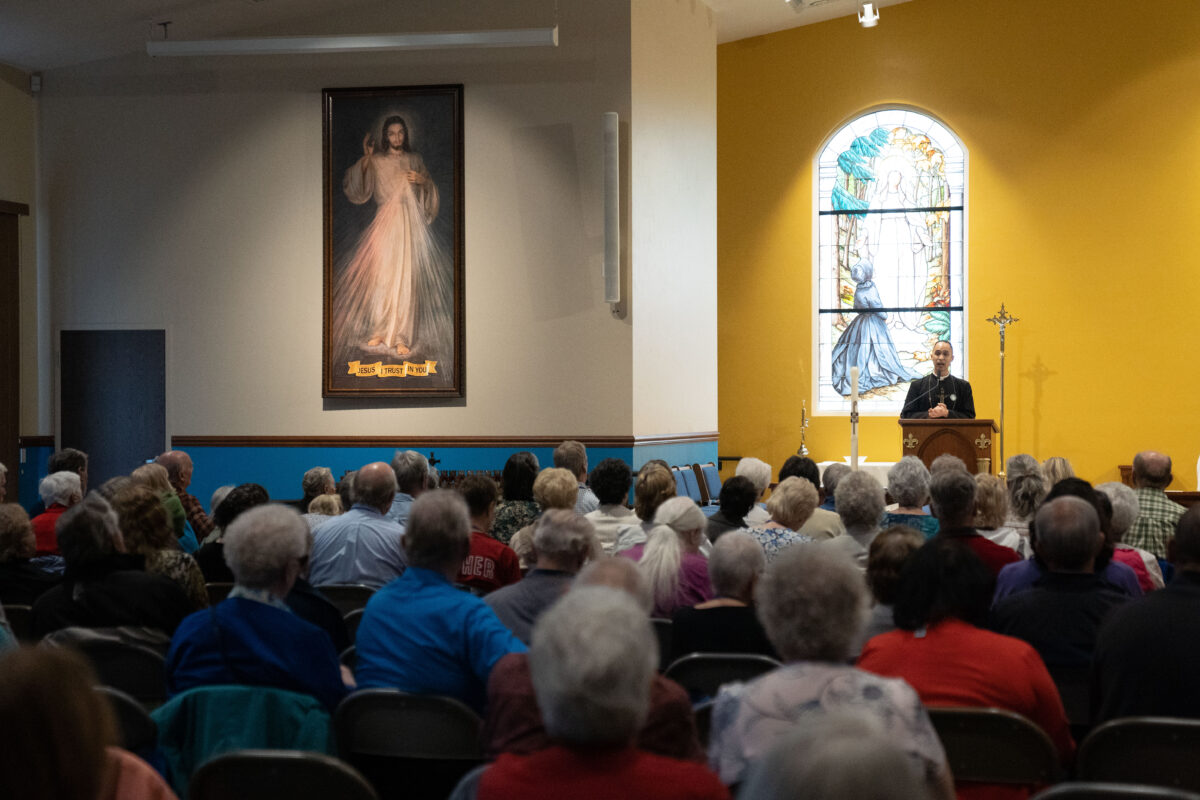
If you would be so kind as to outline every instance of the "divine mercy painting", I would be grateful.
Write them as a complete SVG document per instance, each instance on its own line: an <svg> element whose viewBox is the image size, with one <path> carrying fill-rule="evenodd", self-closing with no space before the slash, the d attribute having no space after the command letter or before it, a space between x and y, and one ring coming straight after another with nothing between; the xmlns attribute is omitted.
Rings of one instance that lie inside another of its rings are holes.
<svg viewBox="0 0 1200 800"><path fill-rule="evenodd" d="M932 349L938 340L950 341L966 374L963 321L965 290L964 242L965 152L953 133L932 117L910 109L892 108L865 113L839 129L817 156L818 219L816 375L817 413L848 412L852 367L859 367L860 411L881 414L898 414L911 381L929 373Z"/></svg>
<svg viewBox="0 0 1200 800"><path fill-rule="evenodd" d="M461 85L375 89L328 89L323 92L324 128L325 284L323 396L462 397L464 393L463 354L463 152L462 89Z"/></svg>

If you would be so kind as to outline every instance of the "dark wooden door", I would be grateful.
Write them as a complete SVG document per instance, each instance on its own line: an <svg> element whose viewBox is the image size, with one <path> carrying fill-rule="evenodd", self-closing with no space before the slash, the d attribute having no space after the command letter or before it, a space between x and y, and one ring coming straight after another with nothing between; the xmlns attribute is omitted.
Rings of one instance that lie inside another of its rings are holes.
<svg viewBox="0 0 1200 800"><path fill-rule="evenodd" d="M17 502L19 469L18 450L20 390L19 337L20 325L19 302L19 242L18 217L28 215L28 206L0 200L0 460L8 469L8 502Z"/></svg>

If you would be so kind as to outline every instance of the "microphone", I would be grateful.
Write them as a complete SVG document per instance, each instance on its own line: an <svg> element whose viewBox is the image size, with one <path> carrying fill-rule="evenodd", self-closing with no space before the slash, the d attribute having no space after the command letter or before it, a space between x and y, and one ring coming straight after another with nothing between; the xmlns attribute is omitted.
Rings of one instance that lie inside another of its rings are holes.
<svg viewBox="0 0 1200 800"><path fill-rule="evenodd" d="M907 413L911 407L917 404L927 398L942 385L943 378L939 378L933 373L925 377L934 378L933 382L928 390L905 404L902 409L901 414ZM957 397L951 393L950 398L953 402Z"/></svg>

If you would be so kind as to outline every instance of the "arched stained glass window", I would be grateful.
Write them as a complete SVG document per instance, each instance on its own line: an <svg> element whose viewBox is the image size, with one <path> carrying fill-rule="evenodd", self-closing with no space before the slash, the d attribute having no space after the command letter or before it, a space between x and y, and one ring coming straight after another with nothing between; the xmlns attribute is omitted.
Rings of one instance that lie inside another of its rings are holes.
<svg viewBox="0 0 1200 800"><path fill-rule="evenodd" d="M900 412L910 381L931 372L930 354L937 340L949 339L956 355L950 371L966 378L966 352L963 320L966 286L964 237L966 153L958 139L937 120L911 109L887 108L861 115L836 132L818 155L817 184L818 200L816 278L816 413L844 413L850 409L851 367L859 366L860 412L894 416Z"/></svg>

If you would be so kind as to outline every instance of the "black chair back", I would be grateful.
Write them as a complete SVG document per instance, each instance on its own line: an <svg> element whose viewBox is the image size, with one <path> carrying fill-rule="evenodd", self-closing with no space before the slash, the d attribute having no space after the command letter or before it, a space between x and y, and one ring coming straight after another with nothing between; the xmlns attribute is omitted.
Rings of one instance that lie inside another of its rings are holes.
<svg viewBox="0 0 1200 800"><path fill-rule="evenodd" d="M356 638L357 630L364 614L364 609L359 608L352 611L344 615L344 622L349 640L352 645L356 642Z"/></svg>
<svg viewBox="0 0 1200 800"><path fill-rule="evenodd" d="M481 720L469 707L451 698L428 695L414 695L391 689L369 689L355 692L345 699L335 712L334 722L339 754L366 776L381 798L427 798L441 800L448 796L462 776L484 761L480 741Z"/></svg>
<svg viewBox="0 0 1200 800"><path fill-rule="evenodd" d="M136 644L107 640L80 640L69 644L88 659L98 676L100 684L118 689L130 696L147 709L153 709L165 702L167 696L164 657L151 648Z"/></svg>
<svg viewBox="0 0 1200 800"><path fill-rule="evenodd" d="M344 616L352 611L364 608L370 598L374 593L376 589L360 584L326 584L316 587L318 592L338 608L339 612Z"/></svg>
<svg viewBox="0 0 1200 800"><path fill-rule="evenodd" d="M145 708L136 699L112 686L95 686L96 691L110 704L117 722L121 739L121 747L132 752L140 753L152 750L157 746L158 727Z"/></svg>
<svg viewBox="0 0 1200 800"><path fill-rule="evenodd" d="M1087 781L1131 783L1180 789L1200 793L1200 759L1195 758L1200 751L1200 720L1154 717L1129 717L1110 721L1099 726L1084 740L1078 751L1076 767L1078 779Z"/></svg>
<svg viewBox="0 0 1200 800"><path fill-rule="evenodd" d="M1200 794L1161 787L1130 784L1086 782L1078 781L1061 783L1047 789L1034 796L1031 800L1200 800Z"/></svg>
<svg viewBox="0 0 1200 800"><path fill-rule="evenodd" d="M319 753L283 750L238 750L218 756L200 766L190 780L189 800L229 800L233 798L253 798L262 800L378 800L376 793L361 774L339 759Z"/></svg>
<svg viewBox="0 0 1200 800"><path fill-rule="evenodd" d="M672 658L672 620L664 618L650 618L659 647L659 673L664 672L671 662Z"/></svg>
<svg viewBox="0 0 1200 800"><path fill-rule="evenodd" d="M233 588L235 584L226 582L215 582L213 583L206 583L206 589L210 605L215 605L225 600Z"/></svg>
<svg viewBox="0 0 1200 800"><path fill-rule="evenodd" d="M956 781L1029 785L1044 785L1056 782L1060 771L1056 749L1047 735L1034 723L1017 713L995 708L928 707L928 713L945 749L950 767Z"/></svg>
<svg viewBox="0 0 1200 800"><path fill-rule="evenodd" d="M664 672L664 676L679 683L687 691L694 701L715 697L721 685L728 683L749 681L782 665L779 661L760 654L706 653L693 653L684 656L671 663Z"/></svg>
<svg viewBox="0 0 1200 800"><path fill-rule="evenodd" d="M28 605L11 604L5 604L3 608L5 616L14 635L19 643L32 643L36 640L33 635L32 612L32 607Z"/></svg>

